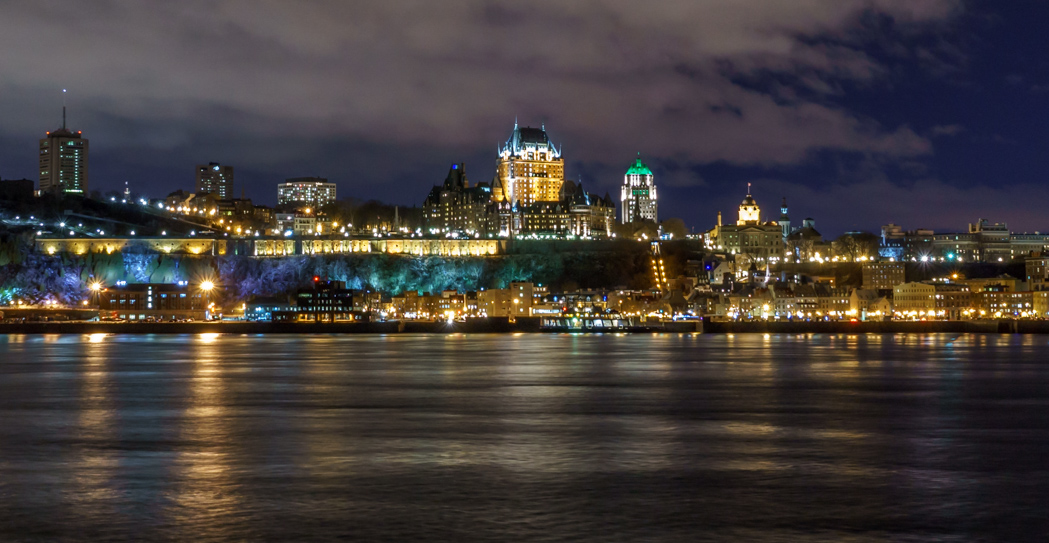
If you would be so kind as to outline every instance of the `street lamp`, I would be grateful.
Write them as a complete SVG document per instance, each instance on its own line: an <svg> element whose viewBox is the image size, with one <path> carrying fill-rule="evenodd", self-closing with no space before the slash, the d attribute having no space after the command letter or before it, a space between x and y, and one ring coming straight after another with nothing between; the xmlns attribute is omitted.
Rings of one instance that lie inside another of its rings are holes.
<svg viewBox="0 0 1049 543"><path fill-rule="evenodd" d="M100 281L93 281L89 286L90 290L92 291L92 295L95 299L96 305L100 306L100 291L102 290L103 286Z"/></svg>
<svg viewBox="0 0 1049 543"><path fill-rule="evenodd" d="M201 283L200 286L201 290L205 292L205 304L206 318L211 316L207 314L209 313L211 307L210 298L210 294L213 289L215 285L212 281L206 280Z"/></svg>

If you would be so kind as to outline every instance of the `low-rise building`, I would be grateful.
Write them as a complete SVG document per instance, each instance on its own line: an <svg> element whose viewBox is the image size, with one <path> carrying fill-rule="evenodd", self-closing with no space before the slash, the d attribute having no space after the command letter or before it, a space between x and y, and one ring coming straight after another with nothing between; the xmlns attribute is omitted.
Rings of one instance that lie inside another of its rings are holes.
<svg viewBox="0 0 1049 543"><path fill-rule="evenodd" d="M295 296L296 305L291 311L274 313L274 320L325 322L350 321L362 320L362 315L355 311L354 299L355 291L346 288L345 281L323 281L318 277L314 277L314 288L301 290Z"/></svg>
<svg viewBox="0 0 1049 543"><path fill-rule="evenodd" d="M525 282L512 282L507 289L490 289L479 292L477 296L478 313L490 317L522 317L531 315L531 310L534 299L534 284Z"/></svg>
<svg viewBox="0 0 1049 543"><path fill-rule="evenodd" d="M1035 316L1034 299L1033 293L1029 291L1013 292L992 288L974 294L974 303L977 314L983 318L1014 318Z"/></svg>
<svg viewBox="0 0 1049 543"><path fill-rule="evenodd" d="M1049 317L1049 290L1032 291L1032 308L1034 317L1044 319Z"/></svg>
<svg viewBox="0 0 1049 543"><path fill-rule="evenodd" d="M1026 261L1026 271L1028 288L1032 291L1039 291L1049 289L1049 254L1038 252L1030 254Z"/></svg>
<svg viewBox="0 0 1049 543"><path fill-rule="evenodd" d="M192 285L185 281L172 284L131 284L123 283L98 291L97 296L100 317L104 319L137 320L205 320L213 315L212 297L214 293L210 290L206 290L199 285Z"/></svg>
<svg viewBox="0 0 1049 543"><path fill-rule="evenodd" d="M941 319L956 320L970 317L973 309L971 292L968 286L963 284L947 283L949 284L935 284L935 303L936 317Z"/></svg>
<svg viewBox="0 0 1049 543"><path fill-rule="evenodd" d="M935 314L936 308L936 289L934 285L920 282L910 282L894 286L893 293L893 302L894 312L897 317L909 318L926 317Z"/></svg>

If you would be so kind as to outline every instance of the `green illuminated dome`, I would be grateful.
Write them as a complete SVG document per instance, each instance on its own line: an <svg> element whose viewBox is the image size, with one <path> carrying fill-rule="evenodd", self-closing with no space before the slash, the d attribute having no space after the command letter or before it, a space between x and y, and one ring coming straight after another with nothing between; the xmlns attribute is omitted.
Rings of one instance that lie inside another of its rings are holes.
<svg viewBox="0 0 1049 543"><path fill-rule="evenodd" d="M652 176L653 174L651 170L642 162L640 158L637 158L634 164L630 167L626 173L626 175L635 175Z"/></svg>

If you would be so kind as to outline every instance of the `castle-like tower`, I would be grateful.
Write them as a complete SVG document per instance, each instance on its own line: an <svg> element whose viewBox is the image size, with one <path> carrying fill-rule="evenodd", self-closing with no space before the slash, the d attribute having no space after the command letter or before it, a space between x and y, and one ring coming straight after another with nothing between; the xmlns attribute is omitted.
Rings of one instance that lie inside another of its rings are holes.
<svg viewBox="0 0 1049 543"><path fill-rule="evenodd" d="M646 220L658 223L657 208L657 192L652 171L640 160L640 152L635 162L626 172L621 190L621 200L622 206L621 221L624 225L635 221Z"/></svg>
<svg viewBox="0 0 1049 543"><path fill-rule="evenodd" d="M521 127L515 122L513 132L499 152L497 163L497 175L492 189L494 202L523 206L528 206L536 202L551 202L558 201L564 180L564 161L559 150L550 142L544 127L539 128Z"/></svg>

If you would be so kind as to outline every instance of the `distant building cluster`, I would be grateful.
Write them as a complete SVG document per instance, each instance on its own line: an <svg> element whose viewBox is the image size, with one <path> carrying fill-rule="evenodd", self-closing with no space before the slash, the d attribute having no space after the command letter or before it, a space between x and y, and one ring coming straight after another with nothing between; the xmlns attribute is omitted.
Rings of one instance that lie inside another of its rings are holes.
<svg viewBox="0 0 1049 543"><path fill-rule="evenodd" d="M470 184L463 164L453 164L442 184L434 186L423 203L426 234L456 237L485 237L557 239L606 239L614 237L613 229L616 222L616 204L609 194L600 195L586 191L582 183L566 179L563 154L550 140L545 128L522 127L516 123L510 136L496 154L496 174L492 181ZM656 192L653 173L638 159L625 176L622 198L622 221L657 221Z"/></svg>

